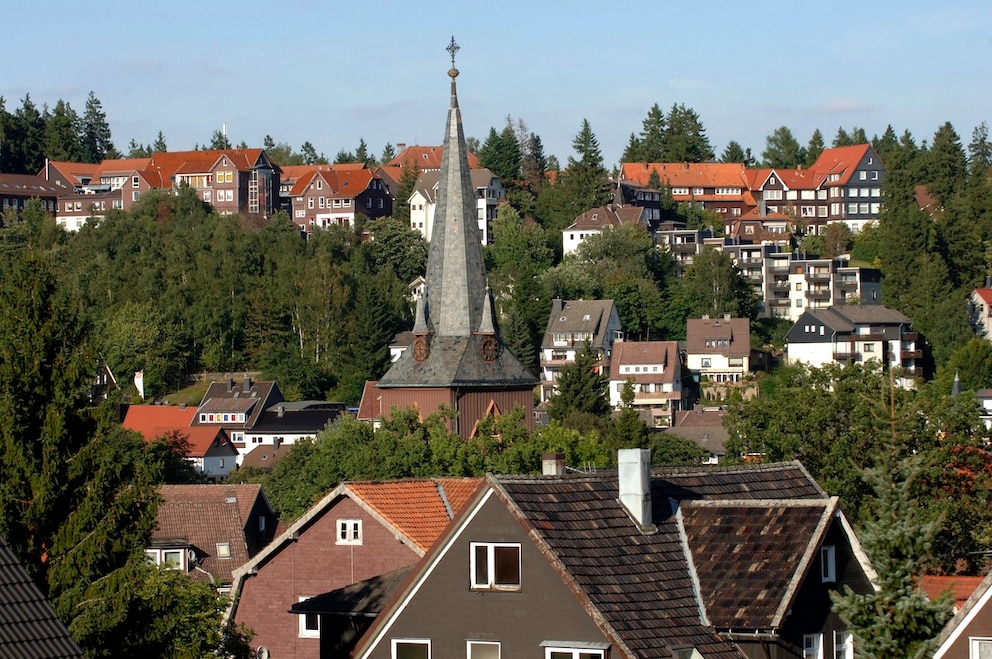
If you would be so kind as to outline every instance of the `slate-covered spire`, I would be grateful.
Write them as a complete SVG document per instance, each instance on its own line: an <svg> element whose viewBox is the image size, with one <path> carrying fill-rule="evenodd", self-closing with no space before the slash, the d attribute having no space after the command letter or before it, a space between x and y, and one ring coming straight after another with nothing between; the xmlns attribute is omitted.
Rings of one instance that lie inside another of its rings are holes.
<svg viewBox="0 0 992 659"><path fill-rule="evenodd" d="M480 233L478 228L477 209L456 89L457 70L454 65L454 56L459 48L453 38L448 48L452 61L452 66L448 73L451 78L451 100L447 120L439 180L439 187L426 275L426 287L431 296L427 306L428 324L438 336L469 336L480 326L486 285Z"/></svg>

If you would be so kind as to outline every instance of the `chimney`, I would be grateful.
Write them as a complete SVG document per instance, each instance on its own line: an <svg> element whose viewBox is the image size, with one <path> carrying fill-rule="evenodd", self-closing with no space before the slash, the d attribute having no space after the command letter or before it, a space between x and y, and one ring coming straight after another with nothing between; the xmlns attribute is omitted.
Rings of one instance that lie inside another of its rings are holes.
<svg viewBox="0 0 992 659"><path fill-rule="evenodd" d="M233 390L233 378L229 377L227 379L227 392L232 392Z"/></svg>
<svg viewBox="0 0 992 659"><path fill-rule="evenodd" d="M248 392L251 390L252 386L252 381L250 377L249 376L245 376L243 384L243 388L244 392Z"/></svg>
<svg viewBox="0 0 992 659"><path fill-rule="evenodd" d="M985 287L988 288L992 288L992 275L986 275L985 280Z"/></svg>
<svg viewBox="0 0 992 659"><path fill-rule="evenodd" d="M619 493L620 503L641 529L645 530L653 526L651 497L650 492L650 451L646 449L620 449L618 453Z"/></svg>
<svg viewBox="0 0 992 659"><path fill-rule="evenodd" d="M281 404L277 406L277 417L280 418L284 418L285 410L285 406Z"/></svg>
<svg viewBox="0 0 992 659"><path fill-rule="evenodd" d="M542 457L542 474L546 476L562 476L565 472L565 457L564 453L558 452L556 453L545 453Z"/></svg>

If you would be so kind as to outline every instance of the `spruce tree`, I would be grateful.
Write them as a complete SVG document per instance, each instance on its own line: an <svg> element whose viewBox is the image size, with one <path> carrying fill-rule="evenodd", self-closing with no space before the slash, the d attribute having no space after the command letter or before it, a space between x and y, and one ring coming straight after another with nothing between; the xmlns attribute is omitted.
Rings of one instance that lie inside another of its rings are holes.
<svg viewBox="0 0 992 659"><path fill-rule="evenodd" d="M815 129L810 139L806 149L806 155L804 164L808 168L814 164L825 148L823 137L819 129Z"/></svg>
<svg viewBox="0 0 992 659"><path fill-rule="evenodd" d="M111 139L111 130L101 103L92 91L88 95L83 114L81 142L84 162L93 163L99 163L108 158L114 158L118 155Z"/></svg>
<svg viewBox="0 0 992 659"><path fill-rule="evenodd" d="M766 139L766 147L762 154L764 166L774 168L791 168L803 162L805 158L805 152L799 144L788 127L782 126L773 131Z"/></svg>
<svg viewBox="0 0 992 659"><path fill-rule="evenodd" d="M576 356L575 361L562 368L557 381L557 393L550 399L549 414L550 419L561 421L568 425L569 420L577 416L590 416L604 421L610 410L607 394L608 381L599 366L597 356L588 341Z"/></svg>
<svg viewBox="0 0 992 659"><path fill-rule="evenodd" d="M876 591L859 595L846 586L842 593L831 592L835 610L854 635L858 655L875 659L907 658L922 659L929 656L933 642L951 613L951 601L948 594L932 603L916 582L939 528L939 523L927 519L923 504L913 496L914 481L922 474L924 456L920 454L901 457L902 452L894 445L878 466L865 470L865 479L873 487L876 498L876 514L859 529L859 538L877 575ZM894 435L897 422L893 409L891 422Z"/></svg>

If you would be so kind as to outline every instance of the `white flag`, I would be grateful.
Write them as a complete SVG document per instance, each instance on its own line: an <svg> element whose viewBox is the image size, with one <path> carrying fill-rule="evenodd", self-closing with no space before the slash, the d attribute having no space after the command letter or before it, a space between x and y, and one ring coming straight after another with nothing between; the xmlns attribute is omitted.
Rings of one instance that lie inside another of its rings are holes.
<svg viewBox="0 0 992 659"><path fill-rule="evenodd" d="M143 375L143 370L134 373L134 383L143 402L144 399Z"/></svg>

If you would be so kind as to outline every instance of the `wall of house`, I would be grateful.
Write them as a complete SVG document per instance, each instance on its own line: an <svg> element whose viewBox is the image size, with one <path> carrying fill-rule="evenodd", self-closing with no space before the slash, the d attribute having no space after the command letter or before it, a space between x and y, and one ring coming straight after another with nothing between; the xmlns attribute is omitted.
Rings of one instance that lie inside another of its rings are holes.
<svg viewBox="0 0 992 659"><path fill-rule="evenodd" d="M941 659L971 659L974 655L970 654L970 639L975 638L988 639L992 638L992 607L986 605L980 609L971 621L950 646L944 652Z"/></svg>
<svg viewBox="0 0 992 659"><path fill-rule="evenodd" d="M835 519L822 544L835 547L837 581L832 583L824 583L822 579L820 557L816 555L780 631L778 640L774 642L761 642L757 640L735 639L747 656L756 659L802 659L803 634L822 633L822 657L835 657L834 637L836 632L844 631L845 627L836 613L832 612L831 591L840 591L846 585L856 592L865 593L870 592L871 584L854 555L839 522Z"/></svg>
<svg viewBox="0 0 992 659"><path fill-rule="evenodd" d="M391 639L430 639L432 657L465 657L467 640L499 642L501 657L540 657L544 655L542 641L605 642L605 637L527 535L520 524L493 495L481 508L476 516L451 545L409 603L401 612L369 655L377 659L391 659ZM470 588L470 542L515 542L521 545L521 586L518 592L474 591ZM610 656L620 657L615 648Z"/></svg>
<svg viewBox="0 0 992 659"><path fill-rule="evenodd" d="M811 366L819 367L833 362L833 346L832 342L827 341L822 343L788 343L787 350L788 361L791 363L803 362Z"/></svg>
<svg viewBox="0 0 992 659"><path fill-rule="evenodd" d="M458 401L459 419L459 431L462 437L469 438L477 421L487 413L491 402L494 402L502 414L510 414L516 405L520 405L525 411L525 421L529 431L533 432L533 391L529 388L521 390L504 389L494 390L468 391L461 396Z"/></svg>
<svg viewBox="0 0 992 659"><path fill-rule="evenodd" d="M311 597L415 563L419 558L417 553L398 539L350 498L342 498L301 533L298 540L287 545L259 569L256 575L247 577L243 585L235 617L235 623L246 625L255 631L252 647L264 646L269 649L271 659L298 658L303 659L319 657L319 638L299 638L299 616L287 612L302 597ZM337 519L362 519L362 545L337 545Z"/></svg>

